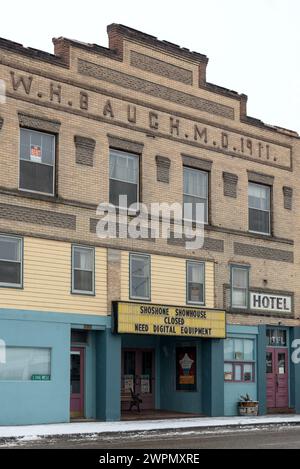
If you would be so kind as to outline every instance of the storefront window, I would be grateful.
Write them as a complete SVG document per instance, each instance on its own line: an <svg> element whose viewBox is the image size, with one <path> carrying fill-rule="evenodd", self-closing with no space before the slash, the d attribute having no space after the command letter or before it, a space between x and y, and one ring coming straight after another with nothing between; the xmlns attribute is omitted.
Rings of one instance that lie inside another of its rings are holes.
<svg viewBox="0 0 300 469"><path fill-rule="evenodd" d="M224 381L245 382L255 382L255 367L254 340L246 339L228 339L224 341L224 355L225 359L224 372Z"/></svg>
<svg viewBox="0 0 300 469"><path fill-rule="evenodd" d="M0 381L49 381L51 378L51 350L46 348L37 348L15 347L6 347L6 363L0 363Z"/></svg>
<svg viewBox="0 0 300 469"><path fill-rule="evenodd" d="M224 377L225 381L233 381L234 378L233 373L233 364L227 363L225 363L224 368Z"/></svg>
<svg viewBox="0 0 300 469"><path fill-rule="evenodd" d="M197 391L196 369L197 371L197 351L196 347L181 347L176 349L176 391Z"/></svg>

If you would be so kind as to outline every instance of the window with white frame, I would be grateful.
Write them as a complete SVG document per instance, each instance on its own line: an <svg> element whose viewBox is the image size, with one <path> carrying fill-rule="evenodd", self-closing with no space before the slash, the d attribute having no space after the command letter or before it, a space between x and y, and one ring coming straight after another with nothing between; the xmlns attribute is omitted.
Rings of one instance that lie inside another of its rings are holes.
<svg viewBox="0 0 300 469"><path fill-rule="evenodd" d="M149 255L134 254L130 254L130 299L137 299L150 300L151 292L151 259Z"/></svg>
<svg viewBox="0 0 300 469"><path fill-rule="evenodd" d="M22 286L22 239L17 237L9 236L4 236L0 235L0 286L16 287L19 288Z"/></svg>
<svg viewBox="0 0 300 469"><path fill-rule="evenodd" d="M251 339L235 339L229 338L224 341L224 380L227 382L255 382L255 341Z"/></svg>
<svg viewBox="0 0 300 469"><path fill-rule="evenodd" d="M110 170L109 193L109 199L110 203L118 207L127 208L131 205L139 202L139 157L136 155L112 149L110 149ZM127 196L127 206L125 207L120 201L120 196Z"/></svg>
<svg viewBox="0 0 300 469"><path fill-rule="evenodd" d="M271 218L270 205L271 191L270 187L265 185L253 183L250 182L248 190L249 202L249 230L256 233L266 234L270 234L270 222Z"/></svg>
<svg viewBox="0 0 300 469"><path fill-rule="evenodd" d="M72 293L90 294L94 294L94 285L95 255L94 248L87 247L81 246L72 246Z"/></svg>
<svg viewBox="0 0 300 469"><path fill-rule="evenodd" d="M231 307L236 308L247 309L249 301L249 268L242 266L231 266Z"/></svg>
<svg viewBox="0 0 300 469"><path fill-rule="evenodd" d="M7 346L5 353L5 363L0 363L0 381L49 381L51 378L51 349L45 348L19 347L13 347Z"/></svg>
<svg viewBox="0 0 300 469"><path fill-rule="evenodd" d="M51 195L54 195L55 189L55 137L54 135L26 129L20 129L20 163L19 188L23 190Z"/></svg>
<svg viewBox="0 0 300 469"><path fill-rule="evenodd" d="M184 167L184 195L183 199L184 205L184 219L190 221L202 223L208 223L208 173L200 170L187 167Z"/></svg>
<svg viewBox="0 0 300 469"><path fill-rule="evenodd" d="M204 305L205 278L205 270L204 263L200 262L188 261L187 264L187 303L195 304L199 304Z"/></svg>

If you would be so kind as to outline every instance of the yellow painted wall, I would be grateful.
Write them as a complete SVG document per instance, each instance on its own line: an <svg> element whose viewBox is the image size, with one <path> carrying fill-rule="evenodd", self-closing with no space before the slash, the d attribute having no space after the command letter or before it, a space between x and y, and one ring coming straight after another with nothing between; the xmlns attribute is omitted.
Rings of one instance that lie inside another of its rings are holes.
<svg viewBox="0 0 300 469"><path fill-rule="evenodd" d="M1 308L70 313L105 315L107 314L107 262L106 249L96 248L95 253L95 267L96 271L95 282L95 296L91 296L75 295L71 294L71 244L60 242L26 237L24 240L24 289L0 288L0 302Z"/></svg>
<svg viewBox="0 0 300 469"><path fill-rule="evenodd" d="M151 303L157 304L174 305L186 305L186 260L184 259L166 256L151 255ZM205 296L206 302L205 307L210 308L214 308L214 262L205 262ZM121 271L121 301L129 301L129 252L122 252Z"/></svg>

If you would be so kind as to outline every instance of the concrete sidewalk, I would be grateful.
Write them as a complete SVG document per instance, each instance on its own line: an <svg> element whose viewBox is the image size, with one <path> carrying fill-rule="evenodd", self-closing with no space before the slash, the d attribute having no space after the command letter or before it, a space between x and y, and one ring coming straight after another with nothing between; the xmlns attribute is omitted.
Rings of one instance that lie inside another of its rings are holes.
<svg viewBox="0 0 300 469"><path fill-rule="evenodd" d="M242 417L199 418L170 419L166 420L152 420L132 422L133 421L111 422L86 422L25 426L14 426L0 427L0 440L27 438L44 437L75 436L94 435L121 434L128 433L158 431L158 432L187 430L198 431L209 429L219 429L245 427L256 427L270 425L300 425L300 415L271 415L273 416L253 417L246 418Z"/></svg>

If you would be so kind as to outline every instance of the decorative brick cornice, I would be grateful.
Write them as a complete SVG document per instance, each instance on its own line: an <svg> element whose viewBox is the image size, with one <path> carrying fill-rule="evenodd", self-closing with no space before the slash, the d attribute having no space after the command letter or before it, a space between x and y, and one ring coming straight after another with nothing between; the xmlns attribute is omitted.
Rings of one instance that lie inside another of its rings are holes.
<svg viewBox="0 0 300 469"><path fill-rule="evenodd" d="M248 176L248 180L251 182L272 186L274 182L274 176L272 176L247 170Z"/></svg>
<svg viewBox="0 0 300 469"><path fill-rule="evenodd" d="M59 121L54 120L50 120L46 118L38 116L33 116L28 114L18 113L19 121L20 126L23 127L54 133L59 133L61 124Z"/></svg>
<svg viewBox="0 0 300 469"><path fill-rule="evenodd" d="M252 244L244 244L235 242L234 245L234 254L237 255L262 259L280 262L294 263L294 256L293 252L271 248L268 248Z"/></svg>
<svg viewBox="0 0 300 469"><path fill-rule="evenodd" d="M184 167L185 166L186 166L206 171L211 171L212 165L212 161L201 158L193 157L195 156L190 156L185 154L181 154Z"/></svg>
<svg viewBox="0 0 300 469"><path fill-rule="evenodd" d="M205 237L203 247L199 251L203 250L216 252L223 253L224 251L224 241L222 240ZM186 243L187 242L191 241L191 240L184 237L179 238L175 238L174 233L175 232L170 232L170 235L167 241L167 244L171 246L185 247Z"/></svg>
<svg viewBox="0 0 300 469"><path fill-rule="evenodd" d="M224 196L232 197L233 198L237 198L237 190L238 176L232 173L224 172L223 171L224 191Z"/></svg>
<svg viewBox="0 0 300 469"><path fill-rule="evenodd" d="M134 67L147 72L150 72L157 75L162 76L171 80L180 82L189 85L193 84L193 71L169 63L144 54L139 53L135 51L131 51L130 58L130 64Z"/></svg>
<svg viewBox="0 0 300 469"><path fill-rule="evenodd" d="M214 101L177 90L171 87L168 87L161 84L152 82L135 76L82 59L78 59L78 73L84 76L92 78L117 85L126 89L130 89L137 92L178 104L200 111L234 120L235 115L235 111L233 107Z"/></svg>
<svg viewBox="0 0 300 469"><path fill-rule="evenodd" d="M169 174L171 163L170 159L169 158L158 155L156 156L157 174L157 180L158 182L169 183Z"/></svg>
<svg viewBox="0 0 300 469"><path fill-rule="evenodd" d="M144 146L144 144L140 142L132 141L121 137L108 134L108 139L110 148L118 149L121 150L131 152L131 153L142 154Z"/></svg>
<svg viewBox="0 0 300 469"><path fill-rule="evenodd" d="M208 60L207 56L196 52L193 52L186 48L181 48L180 46L164 40L159 40L154 36L147 34L129 27L119 24L113 23L108 26L107 30L110 41L110 49L117 49L119 53L124 52L120 48L119 42L124 38L142 43L148 46L162 50L167 53L185 58L197 63L207 64Z"/></svg>
<svg viewBox="0 0 300 469"><path fill-rule="evenodd" d="M35 209L28 207L18 205L4 204L0 204L0 219L12 220L18 222L42 225L71 230L76 230L76 216L71 214L63 213L56 212L47 210Z"/></svg>
<svg viewBox="0 0 300 469"><path fill-rule="evenodd" d="M284 203L284 208L288 210L292 210L293 196L293 188L284 186L286 187L283 187Z"/></svg>
<svg viewBox="0 0 300 469"><path fill-rule="evenodd" d="M80 136L75 136L74 139L76 150L76 163L89 166L93 166L93 159L96 142L94 139Z"/></svg>

